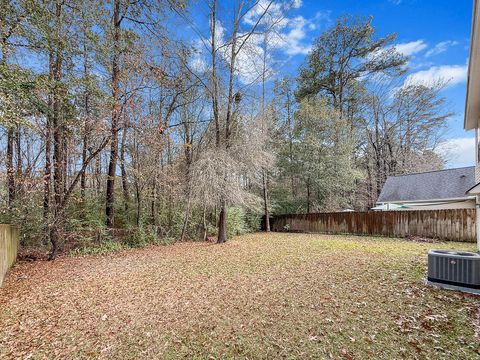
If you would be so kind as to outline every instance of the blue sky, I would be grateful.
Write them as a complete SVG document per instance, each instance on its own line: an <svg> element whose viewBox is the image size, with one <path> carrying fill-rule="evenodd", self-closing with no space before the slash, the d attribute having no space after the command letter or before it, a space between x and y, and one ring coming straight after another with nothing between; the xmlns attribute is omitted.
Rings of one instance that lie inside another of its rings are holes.
<svg viewBox="0 0 480 360"><path fill-rule="evenodd" d="M312 14L319 12L328 13L331 21L345 13L374 16L373 23L379 35L397 33L397 43L403 44L407 52L411 52L410 73L415 73L422 78L439 76L450 79L450 84L441 94L447 98L448 106L456 115L449 121L445 136L448 140L442 149L448 149L448 160L447 167L452 167L474 165L474 133L463 131L463 121L466 86L466 75L471 26L472 0L438 0L434 1L416 0L369 0L365 1L345 0L304 0L298 10L301 15L308 18ZM307 34L313 37L317 34Z"/></svg>
<svg viewBox="0 0 480 360"><path fill-rule="evenodd" d="M434 1L416 0L303 0L298 8L291 11L291 16L298 15L308 20L317 18L316 28L311 31L306 31L301 43L308 46L319 33L330 25L338 17L347 13L358 15L373 15L373 24L380 36L392 33L397 33L398 48L411 57L409 74L423 80L438 77L450 80L450 85L441 92L447 100L448 108L456 114L448 123L445 136L448 141L441 147L448 160L447 167L467 166L474 164L474 133L463 131L463 121L466 86L466 75L471 26L472 2L468 0L438 0ZM303 62L305 55L299 54L291 58L291 63L295 68Z"/></svg>
<svg viewBox="0 0 480 360"><path fill-rule="evenodd" d="M314 39L334 23L335 19L346 14L373 16L373 24L379 37L392 33L397 33L397 50L411 57L408 76L412 79L424 83L440 78L450 81L448 86L441 93L447 100L447 108L456 114L449 120L445 135L446 142L442 144L440 150L448 158L447 167L456 167L474 165L474 133L463 131L463 123L467 66L471 25L472 0L364 0L276 0L270 10L286 17L286 25L281 27L281 41L273 42L275 56L270 67L277 77L283 74L296 75ZM232 14L228 11L231 7L231 0L219 2L219 20L225 24L231 22ZM197 24L208 26L208 11L197 9L192 14ZM244 64L246 73L255 66L255 61L247 57L238 62ZM239 81L245 84L256 77L250 74ZM246 28L250 25L247 17L243 24ZM259 0L266 4L268 0ZM226 26L224 33L229 32Z"/></svg>

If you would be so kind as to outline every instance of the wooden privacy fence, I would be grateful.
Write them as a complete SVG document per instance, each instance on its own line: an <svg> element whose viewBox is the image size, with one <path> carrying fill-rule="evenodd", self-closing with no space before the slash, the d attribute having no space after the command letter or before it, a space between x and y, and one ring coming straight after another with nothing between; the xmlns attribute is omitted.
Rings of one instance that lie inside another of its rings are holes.
<svg viewBox="0 0 480 360"><path fill-rule="evenodd" d="M349 212L277 215L270 219L272 231L286 232L285 231L341 234L374 235L396 237L418 236L422 237L453 241L476 242L475 209L451 209L449 210L388 211L368 212Z"/></svg>
<svg viewBox="0 0 480 360"><path fill-rule="evenodd" d="M0 286L2 285L4 277L9 268L13 265L16 260L19 244L19 231L17 227L10 225L0 224Z"/></svg>

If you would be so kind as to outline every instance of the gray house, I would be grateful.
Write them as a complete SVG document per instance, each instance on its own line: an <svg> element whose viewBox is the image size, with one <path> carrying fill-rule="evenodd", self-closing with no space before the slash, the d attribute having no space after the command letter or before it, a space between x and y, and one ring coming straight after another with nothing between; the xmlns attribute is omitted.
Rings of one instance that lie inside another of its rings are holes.
<svg viewBox="0 0 480 360"><path fill-rule="evenodd" d="M423 210L454 209L475 208L475 196L466 194L475 184L475 166L458 168L388 177L384 185L377 201L376 206L371 210Z"/></svg>

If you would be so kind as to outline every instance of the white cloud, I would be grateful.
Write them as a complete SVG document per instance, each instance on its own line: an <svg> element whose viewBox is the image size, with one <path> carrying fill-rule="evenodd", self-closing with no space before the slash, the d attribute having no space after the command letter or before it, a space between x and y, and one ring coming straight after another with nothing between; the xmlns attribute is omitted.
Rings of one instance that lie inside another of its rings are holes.
<svg viewBox="0 0 480 360"><path fill-rule="evenodd" d="M226 40L223 38L225 38L226 30L222 23L218 20L216 21L215 30L215 41L218 47L224 44Z"/></svg>
<svg viewBox="0 0 480 360"><path fill-rule="evenodd" d="M263 41L264 38L261 34L256 36L251 36L240 52L238 53L235 66L236 73L240 81L245 84L249 84L261 80L263 69L264 54ZM265 66L266 78L273 71L271 68L272 64L272 60L268 53L265 60ZM225 49L228 49L225 57L228 62L230 55L230 45Z"/></svg>
<svg viewBox="0 0 480 360"><path fill-rule="evenodd" d="M189 63L190 67L196 72L201 73L205 72L208 68L208 66L205 60L200 54L197 53L190 59Z"/></svg>
<svg viewBox="0 0 480 360"><path fill-rule="evenodd" d="M298 16L288 17L288 11L295 8L299 8L302 4L302 1L296 0L289 0L285 1L279 1L272 3L261 23L259 34L253 34L249 39L247 43L238 55L236 66L237 74L242 83L246 84L261 80L263 68L264 45L265 37L261 32L263 28L270 28L266 38L268 51L266 62L267 79L274 72L275 63L274 56L270 51L282 53L287 56L304 55L308 54L311 48L310 41L305 41L309 32L317 29L318 24L329 21L329 13L317 12L313 18L307 19L302 16ZM244 23L251 26L257 22L258 18L265 10L269 2L266 0L260 0L256 6L245 16Z"/></svg>
<svg viewBox="0 0 480 360"><path fill-rule="evenodd" d="M236 56L235 67L235 73L239 81L246 85L260 80L263 72L264 50L263 46L264 36L261 34L252 34L248 39ZM226 43L230 40L226 37L226 29L220 21L217 21L216 30L216 42L219 49L219 56L226 64L230 64L231 54L231 44ZM207 65L204 59L208 55L204 53L198 57L194 56L191 62L192 67L197 66L200 70L204 64ZM265 71L268 75L273 71L271 68L272 61L271 57L268 53L265 60ZM240 33L238 38L245 39L244 34Z"/></svg>
<svg viewBox="0 0 480 360"><path fill-rule="evenodd" d="M302 5L302 0L286 0L282 1L276 1L271 4L267 12L260 23L261 26L269 28L270 32L268 43L270 48L281 51L290 56L299 55L307 55L311 48L310 41L304 43L309 32L317 29L319 24L329 21L329 12L317 12L313 18L308 19L302 16L289 17L289 12L293 9L299 9ZM248 25L254 25L265 11L270 3L270 0L259 0L257 4L246 14L243 21Z"/></svg>
<svg viewBox="0 0 480 360"><path fill-rule="evenodd" d="M272 48L280 50L289 55L300 55L298 54L307 55L311 48L311 44L305 44L302 42L305 38L308 30L313 30L311 26L313 24L302 16L298 16L293 18L289 19L287 27L281 32L273 32L270 37L269 44Z"/></svg>
<svg viewBox="0 0 480 360"><path fill-rule="evenodd" d="M447 86L453 86L460 83L465 82L467 77L467 65L442 65L438 66L433 66L428 69L419 71L412 74L408 75L403 85L418 85L433 86L436 82L441 81L447 82Z"/></svg>
<svg viewBox="0 0 480 360"><path fill-rule="evenodd" d="M436 152L442 156L446 161L448 167L454 167L473 166L475 163L475 139L470 137L462 137L460 138L454 138L446 140L437 147Z"/></svg>
<svg viewBox="0 0 480 360"><path fill-rule="evenodd" d="M259 24L267 24L276 23L277 26L283 23L284 25L287 23L278 20L285 18L289 11L293 9L299 9L303 4L303 0L293 0L275 1L271 2L270 0L259 0L251 10L244 16L243 20L245 24L252 25L256 24L260 16L264 15L262 19Z"/></svg>
<svg viewBox="0 0 480 360"><path fill-rule="evenodd" d="M445 41L437 43L433 48L426 52L425 56L428 57L434 56L444 52L448 50L448 48L459 44L455 41L447 40L449 41Z"/></svg>
<svg viewBox="0 0 480 360"><path fill-rule="evenodd" d="M253 25L257 24L259 17L265 14L258 25L256 33L251 35L238 54L235 66L236 74L240 82L247 84L261 80L263 69L265 39L268 50L265 69L268 76L274 73L277 55L281 58L298 55L307 55L311 48L311 43L307 39L308 33L317 29L320 24L330 21L329 13L317 12L313 18L308 19L302 16L288 16L290 10L302 7L302 0L291 0L275 1L270 4L270 0L259 0L256 4L243 18L242 31L250 31ZM228 63L232 46L225 44L228 42L226 29L221 22L217 20L216 31L216 43L220 49L219 54L222 59ZM202 43L198 41L193 45L200 52L192 57L190 64L193 70L201 72L209 68L205 60L208 56L208 51ZM262 32L268 28L267 39ZM240 33L240 38L244 39L245 33Z"/></svg>
<svg viewBox="0 0 480 360"><path fill-rule="evenodd" d="M416 41L412 41L412 42L396 44L395 47L396 51L405 56L410 56L420 52L427 48L427 44L422 40L418 40Z"/></svg>
<svg viewBox="0 0 480 360"><path fill-rule="evenodd" d="M263 15L263 17L260 23L262 25L268 24L282 18L284 13L284 8L286 4L282 2L271 2L271 4L269 0L259 0L257 4L252 8L245 15L243 19L244 23L251 25L255 25L259 19L259 17Z"/></svg>
<svg viewBox="0 0 480 360"><path fill-rule="evenodd" d="M293 0L292 3L292 8L300 8L302 6L303 2L302 0Z"/></svg>

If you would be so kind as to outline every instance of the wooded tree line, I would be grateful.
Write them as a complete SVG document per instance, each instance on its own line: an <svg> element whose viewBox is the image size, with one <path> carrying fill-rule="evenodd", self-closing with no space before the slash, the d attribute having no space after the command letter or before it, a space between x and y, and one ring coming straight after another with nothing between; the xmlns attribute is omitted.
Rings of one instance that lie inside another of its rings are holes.
<svg viewBox="0 0 480 360"><path fill-rule="evenodd" d="M444 84L397 84L406 70L408 59L395 50L393 34L378 38L369 18L344 16L318 37L298 74L287 76L270 68L284 18L295 2L239 1L228 5L212 0L193 5L184 1L136 0L85 0L75 1L1 0L0 26L1 56L0 65L1 221L21 224L27 245L51 244L51 259L69 243L92 243L125 236L132 245L168 239L204 239L214 235L220 243L235 233L258 229L260 218L272 212L304 212L366 208L373 205L387 175L442 167L442 160L433 152L449 114L439 93ZM184 26L196 40L181 35Z"/></svg>
<svg viewBox="0 0 480 360"><path fill-rule="evenodd" d="M277 160L277 179L274 189L276 203L282 213L294 213L351 210L367 210L374 205L388 176L414 172L442 169L445 161L435 151L442 138L447 120L452 116L445 99L440 93L450 79L440 79L430 84L405 81L409 58L396 51L394 34L378 38L372 25L372 19L344 16L318 38L299 73L295 83L287 79L277 81L275 89L275 103L278 122L279 150Z"/></svg>

